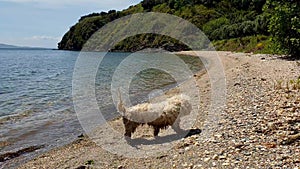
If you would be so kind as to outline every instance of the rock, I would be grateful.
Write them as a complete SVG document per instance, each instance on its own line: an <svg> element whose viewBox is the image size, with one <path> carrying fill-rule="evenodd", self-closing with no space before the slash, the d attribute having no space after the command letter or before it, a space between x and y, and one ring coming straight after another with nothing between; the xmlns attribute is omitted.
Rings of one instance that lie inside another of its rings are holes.
<svg viewBox="0 0 300 169"><path fill-rule="evenodd" d="M193 167L195 168L200 168L204 165L200 164L198 164Z"/></svg>
<svg viewBox="0 0 300 169"><path fill-rule="evenodd" d="M217 134L215 135L214 136L220 139L222 136L222 134Z"/></svg>
<svg viewBox="0 0 300 169"><path fill-rule="evenodd" d="M271 122L267 124L268 128L272 130L275 130L276 128L276 126L274 122Z"/></svg>
<svg viewBox="0 0 300 169"><path fill-rule="evenodd" d="M2 154L0 154L0 162L4 162L11 159L18 157L24 154L33 152L44 147L44 145L39 145L41 146L32 146L25 148L23 148L17 151L13 152L9 152Z"/></svg>
<svg viewBox="0 0 300 169"><path fill-rule="evenodd" d="M192 148L191 147L187 147L183 150L188 151Z"/></svg>
<svg viewBox="0 0 300 169"><path fill-rule="evenodd" d="M215 154L212 158L212 159L217 160L218 159L218 155Z"/></svg>
<svg viewBox="0 0 300 169"><path fill-rule="evenodd" d="M284 140L282 142L283 145L288 145L293 143L299 139L300 139L300 133L298 133L298 134L290 136L289 136Z"/></svg>
<svg viewBox="0 0 300 169"><path fill-rule="evenodd" d="M226 159L226 158L225 154L224 156L219 156L219 159L222 160Z"/></svg>
<svg viewBox="0 0 300 169"><path fill-rule="evenodd" d="M229 163L223 163L222 166L229 166L231 164Z"/></svg>
<svg viewBox="0 0 300 169"><path fill-rule="evenodd" d="M184 167L187 167L188 165L189 164L185 163L181 165Z"/></svg>
<svg viewBox="0 0 300 169"><path fill-rule="evenodd" d="M243 154L246 156L251 156L251 153L249 152L244 152Z"/></svg>
<svg viewBox="0 0 300 169"><path fill-rule="evenodd" d="M84 138L85 137L84 134L81 134L76 137L80 138Z"/></svg>
<svg viewBox="0 0 300 169"><path fill-rule="evenodd" d="M185 150L183 149L179 149L179 154L184 154Z"/></svg>
<svg viewBox="0 0 300 169"><path fill-rule="evenodd" d="M155 158L160 159L167 157L169 155L161 155Z"/></svg>
<svg viewBox="0 0 300 169"><path fill-rule="evenodd" d="M234 86L241 86L241 84L239 83L235 83Z"/></svg>
<svg viewBox="0 0 300 169"><path fill-rule="evenodd" d="M204 158L203 162L204 161L206 163L212 159L210 158Z"/></svg>
<svg viewBox="0 0 300 169"><path fill-rule="evenodd" d="M277 144L274 142L270 142L272 143L266 143L263 145L267 148L276 148Z"/></svg>
<svg viewBox="0 0 300 169"><path fill-rule="evenodd" d="M85 166L81 165L83 166L80 166L74 169L87 169L89 167Z"/></svg>

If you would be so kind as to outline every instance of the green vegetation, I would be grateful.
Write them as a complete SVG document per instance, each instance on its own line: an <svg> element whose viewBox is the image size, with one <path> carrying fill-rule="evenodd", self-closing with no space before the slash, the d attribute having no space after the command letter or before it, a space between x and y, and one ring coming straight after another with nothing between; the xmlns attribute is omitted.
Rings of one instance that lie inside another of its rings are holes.
<svg viewBox="0 0 300 169"><path fill-rule="evenodd" d="M276 82L274 84L274 89L280 90L281 89L285 89L289 91L292 90L300 90L300 77L296 78L298 79L285 80L287 81L281 80L276 80ZM284 87L284 83L285 81L285 85Z"/></svg>
<svg viewBox="0 0 300 169"><path fill-rule="evenodd" d="M213 42L213 44L216 49L216 50L223 51L234 51L239 52L266 53L272 53L271 44L271 42L268 36L260 35L256 36L250 36L246 37L229 39L221 40Z"/></svg>
<svg viewBox="0 0 300 169"><path fill-rule="evenodd" d="M85 162L85 165L94 165L95 161L94 163L94 160L89 160Z"/></svg>
<svg viewBox="0 0 300 169"><path fill-rule="evenodd" d="M290 1L282 0L267 0L267 2L264 9L270 20L268 27L272 37L273 46L273 50L278 53L284 53L292 55L292 56L300 58L300 0L288 0Z"/></svg>
<svg viewBox="0 0 300 169"><path fill-rule="evenodd" d="M250 52L261 52L265 53L278 52L294 55L299 54L300 44L299 33L300 35L299 23L299 1L294 0L286 2L282 0L184 0L144 0L136 5L122 11L118 11L112 10L108 12L94 13L80 18L78 23L71 27L69 31L64 36L58 46L59 49L70 50L81 50L85 42L100 28L107 23L127 15L143 12L159 12L172 14L190 21L203 31L214 44L218 50L230 50ZM132 52L148 48L162 48L169 51L188 50L189 48L178 41L166 36L151 34L143 34L125 39L117 44L112 51L128 51Z"/></svg>
<svg viewBox="0 0 300 169"><path fill-rule="evenodd" d="M133 52L142 50L146 48L161 48L168 51L177 51L175 50L181 51L185 50L189 50L191 49L184 44L170 37L162 35L148 34L141 34L133 37L127 38L122 41L115 46L113 50L114 51L122 51Z"/></svg>

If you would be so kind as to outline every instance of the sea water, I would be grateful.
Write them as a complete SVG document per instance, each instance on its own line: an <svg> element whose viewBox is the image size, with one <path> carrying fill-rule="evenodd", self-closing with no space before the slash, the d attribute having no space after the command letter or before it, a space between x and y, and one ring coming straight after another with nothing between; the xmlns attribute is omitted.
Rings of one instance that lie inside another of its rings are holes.
<svg viewBox="0 0 300 169"><path fill-rule="evenodd" d="M6 49L0 49L0 155L9 152L15 152L21 149L32 146L42 146L42 148L34 152L4 162L0 162L0 168L5 165L9 167L15 167L25 162L38 154L45 152L51 149L68 143L76 139L80 134L84 132L78 120L73 107L72 96L72 81L75 63L81 52L50 50L28 50ZM111 96L111 84L113 75L119 64L131 54L127 53L96 53L103 59L98 67L98 71L95 80L95 91L98 104L105 116L108 120L118 116ZM153 90L165 90L178 84L174 78L166 72L157 70L152 68L140 72L133 77L129 93L135 103L141 102L147 100L146 96ZM180 56L194 73L202 69L201 61L196 57L192 57ZM151 57L151 54L147 54L147 57Z"/></svg>

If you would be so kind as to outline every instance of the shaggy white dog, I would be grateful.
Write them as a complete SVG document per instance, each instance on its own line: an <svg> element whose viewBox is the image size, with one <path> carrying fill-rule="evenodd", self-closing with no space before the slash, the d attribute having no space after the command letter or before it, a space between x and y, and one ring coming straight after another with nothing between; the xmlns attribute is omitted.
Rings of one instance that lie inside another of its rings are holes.
<svg viewBox="0 0 300 169"><path fill-rule="evenodd" d="M192 107L189 101L188 96L182 95L177 95L167 99L168 100L158 103L146 103L140 104L127 108L124 105L120 94L119 92L119 97L120 101L118 104L118 111L122 113L123 123L125 127L125 136L131 137L131 134L135 132L136 128L140 125L148 124L154 128L154 136L157 136L160 130L161 129L165 129L170 126L178 133L183 130L179 127L180 121L180 117L190 114Z"/></svg>

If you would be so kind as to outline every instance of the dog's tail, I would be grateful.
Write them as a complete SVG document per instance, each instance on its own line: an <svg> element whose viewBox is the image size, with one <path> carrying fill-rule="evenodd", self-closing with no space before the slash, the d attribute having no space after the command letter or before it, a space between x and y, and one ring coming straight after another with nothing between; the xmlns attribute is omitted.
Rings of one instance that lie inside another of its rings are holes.
<svg viewBox="0 0 300 169"><path fill-rule="evenodd" d="M120 89L119 87L118 92L119 99L118 108L118 112L122 113L123 117L125 115L126 111L126 107L124 105L121 94Z"/></svg>

